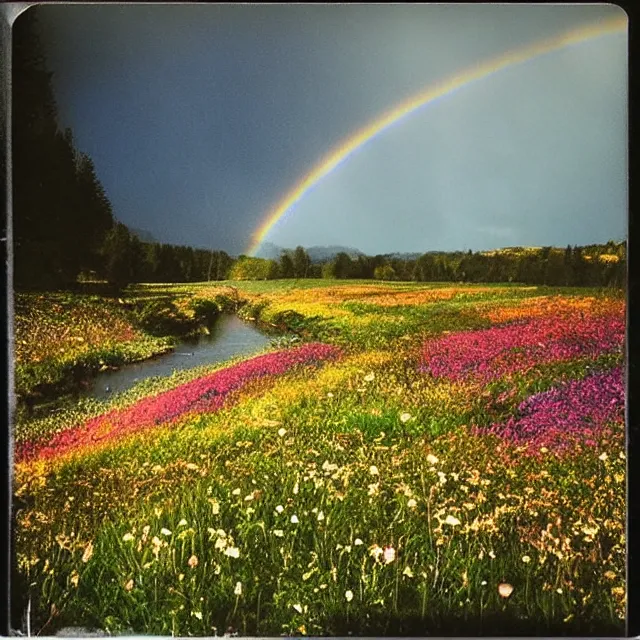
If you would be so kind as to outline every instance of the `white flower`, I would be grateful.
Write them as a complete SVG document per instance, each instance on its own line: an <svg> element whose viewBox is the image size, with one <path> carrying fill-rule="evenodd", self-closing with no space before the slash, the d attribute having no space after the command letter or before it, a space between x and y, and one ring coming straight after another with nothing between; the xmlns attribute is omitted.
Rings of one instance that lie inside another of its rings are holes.
<svg viewBox="0 0 640 640"><path fill-rule="evenodd" d="M178 526L186 526L188 524L186 520L187 519L181 519L179 523L178 522Z"/></svg>
<svg viewBox="0 0 640 640"><path fill-rule="evenodd" d="M504 598L508 598L514 590L513 586L507 583L502 583L498 585L498 592L500 596Z"/></svg>
<svg viewBox="0 0 640 640"><path fill-rule="evenodd" d="M232 495L237 496L238 494L239 496L241 492L240 488L239 488L232 490Z"/></svg>
<svg viewBox="0 0 640 640"><path fill-rule="evenodd" d="M328 392L327 395L327 397L331 398L335 396L334 395L332 392Z"/></svg>
<svg viewBox="0 0 640 640"><path fill-rule="evenodd" d="M215 542L214 547L216 549L225 549L227 546L227 542L226 538L222 537L218 537Z"/></svg>
<svg viewBox="0 0 640 640"><path fill-rule="evenodd" d="M412 509L417 507L417 503L415 499L412 498L408 500L407 505L409 508L413 508Z"/></svg>
<svg viewBox="0 0 640 640"><path fill-rule="evenodd" d="M162 528L161 530L161 534L168 536L172 535L172 532L169 530L165 528Z"/></svg>
<svg viewBox="0 0 640 640"><path fill-rule="evenodd" d="M389 546L384 549L383 553L383 557L385 564L388 564L394 561L396 556L396 553L394 548L390 546Z"/></svg>
<svg viewBox="0 0 640 640"><path fill-rule="evenodd" d="M447 515L447 516L444 522L452 526L456 526L461 524L461 522L455 517L451 515Z"/></svg>
<svg viewBox="0 0 640 640"><path fill-rule="evenodd" d="M379 545L375 544L370 548L370 555L374 557L375 560L378 560L379 556L383 554L383 550Z"/></svg>
<svg viewBox="0 0 640 640"><path fill-rule="evenodd" d="M489 556L493 559L497 558L496 557L495 552L494 554L493 550L490 550L488 553Z"/></svg>
<svg viewBox="0 0 640 640"><path fill-rule="evenodd" d="M401 422L405 423L412 418L411 414L405 412L400 415L400 418Z"/></svg>
<svg viewBox="0 0 640 640"><path fill-rule="evenodd" d="M528 555L524 555L522 558L522 562L525 563L529 563L531 559Z"/></svg>
<svg viewBox="0 0 640 640"><path fill-rule="evenodd" d="M373 465L372 464L369 471L371 475L379 475L379 472L377 466Z"/></svg>
<svg viewBox="0 0 640 640"><path fill-rule="evenodd" d="M353 599L354 595L352 591L351 590L347 590L345 593L345 597L347 601L348 602L349 602Z"/></svg>
<svg viewBox="0 0 640 640"><path fill-rule="evenodd" d="M407 565L403 571L403 575L404 575L411 578L414 577L414 574L410 567Z"/></svg>
<svg viewBox="0 0 640 640"><path fill-rule="evenodd" d="M238 581L235 586L234 590L234 594L238 596L242 594L242 583Z"/></svg>
<svg viewBox="0 0 640 640"><path fill-rule="evenodd" d="M439 462L439 459L434 455L430 453L430 454L427 455L426 459L429 463L433 465Z"/></svg>
<svg viewBox="0 0 640 640"><path fill-rule="evenodd" d="M319 521L323 521L325 519L325 515L324 515L323 511L320 511L317 516L317 520Z"/></svg>
<svg viewBox="0 0 640 640"><path fill-rule="evenodd" d="M130 533L126 533L123 537L123 541L125 541L125 542L134 540L134 536Z"/></svg>
<svg viewBox="0 0 640 640"><path fill-rule="evenodd" d="M284 507L281 505L277 505L275 509L278 514L280 514L284 511Z"/></svg>
<svg viewBox="0 0 640 640"><path fill-rule="evenodd" d="M292 515L290 520L291 522L291 523L295 524L299 523L299 519L298 518L296 514Z"/></svg>
<svg viewBox="0 0 640 640"><path fill-rule="evenodd" d="M301 605L299 604L294 604L293 607L297 612L301 614L303 613L303 609Z"/></svg>
<svg viewBox="0 0 640 640"><path fill-rule="evenodd" d="M354 546L359 546L363 544L363 542L360 538L356 538L354 541Z"/></svg>
<svg viewBox="0 0 640 640"><path fill-rule="evenodd" d="M285 429L281 427L277 432L280 437L282 437L287 433L286 429Z"/></svg>
<svg viewBox="0 0 640 640"><path fill-rule="evenodd" d="M227 547L224 552L226 556L232 557L234 558L238 558L240 554L238 548L234 547Z"/></svg>
<svg viewBox="0 0 640 640"><path fill-rule="evenodd" d="M275 530L274 529L273 534L277 537L283 537L284 535L284 531L279 529Z"/></svg>
<svg viewBox="0 0 640 640"><path fill-rule="evenodd" d="M604 462L605 461L608 459L608 456L606 452L604 452L597 458L600 460Z"/></svg>
<svg viewBox="0 0 640 640"><path fill-rule="evenodd" d="M373 372L371 372L364 377L364 379L366 382L370 382L374 380L375 376Z"/></svg>
<svg viewBox="0 0 640 640"><path fill-rule="evenodd" d="M192 615L196 617L197 619L202 620L202 613L199 611L196 611L192 612Z"/></svg>

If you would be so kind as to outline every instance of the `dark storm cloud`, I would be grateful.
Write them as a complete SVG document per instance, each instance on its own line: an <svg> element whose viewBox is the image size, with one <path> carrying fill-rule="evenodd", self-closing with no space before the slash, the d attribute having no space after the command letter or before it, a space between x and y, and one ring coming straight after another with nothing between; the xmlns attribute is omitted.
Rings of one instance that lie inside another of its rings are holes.
<svg viewBox="0 0 640 640"><path fill-rule="evenodd" d="M611 17L619 10L612 6L436 5L50 5L39 8L62 120L73 129L79 147L91 155L120 220L146 229L162 241L224 248L233 253L246 249L250 235L290 188L339 142L378 115L435 82L483 60L575 27ZM626 36L622 34L588 42L503 72L461 90L409 117L369 144L312 190L274 231L270 240L283 245L350 244L369 252L447 248L480 248L515 244L561 244L603 240L624 235L626 211Z"/></svg>

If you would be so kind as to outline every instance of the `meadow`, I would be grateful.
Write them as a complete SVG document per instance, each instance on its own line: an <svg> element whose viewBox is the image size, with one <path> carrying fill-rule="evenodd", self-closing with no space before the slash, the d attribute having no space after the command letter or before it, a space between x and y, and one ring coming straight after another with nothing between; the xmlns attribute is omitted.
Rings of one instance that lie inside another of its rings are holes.
<svg viewBox="0 0 640 640"><path fill-rule="evenodd" d="M48 635L63 627L77 625L115 633L201 635L623 635L625 612L625 301L622 292L581 288L284 280L280 281L131 286L120 301L67 295L62 301L43 295L18 296L15 329L17 387L27 393L70 362L105 362L105 352L120 354L120 362L163 351L171 339L147 333L130 314L131 302L171 295L178 309L198 309L198 301L231 301L241 318L280 331L284 337L265 353L146 381L105 401L64 402L45 415L19 417L14 427L14 607L29 618L30 633Z"/></svg>

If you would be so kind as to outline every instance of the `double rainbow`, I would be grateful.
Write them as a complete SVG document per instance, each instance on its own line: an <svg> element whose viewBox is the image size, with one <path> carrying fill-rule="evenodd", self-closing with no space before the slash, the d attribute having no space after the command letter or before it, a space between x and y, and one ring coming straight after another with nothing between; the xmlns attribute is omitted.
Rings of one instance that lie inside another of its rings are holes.
<svg viewBox="0 0 640 640"><path fill-rule="evenodd" d="M263 221L254 233L246 253L252 256L281 217L317 183L341 164L361 146L400 120L422 107L470 83L487 77L504 69L569 46L602 36L626 30L628 22L626 15L589 26L578 28L555 37L512 51L455 75L431 87L394 108L357 132L329 154L287 193L280 203L266 215Z"/></svg>

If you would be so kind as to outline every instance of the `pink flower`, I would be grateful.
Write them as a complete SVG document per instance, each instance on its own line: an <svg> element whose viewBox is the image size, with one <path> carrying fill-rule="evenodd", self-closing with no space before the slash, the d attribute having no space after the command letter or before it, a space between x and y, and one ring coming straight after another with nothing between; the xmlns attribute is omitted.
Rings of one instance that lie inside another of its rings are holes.
<svg viewBox="0 0 640 640"><path fill-rule="evenodd" d="M229 394L242 388L252 381L262 378L282 374L296 367L313 365L339 357L342 353L337 347L320 343L308 343L297 347L251 358L238 364L191 381L171 390L146 398L125 409L115 410L89 420L83 424L57 434L47 444L27 443L17 448L16 458L21 461L33 458L52 458L80 447L102 442L112 441L127 435L163 424L169 424L189 412L216 412L227 403Z"/></svg>

